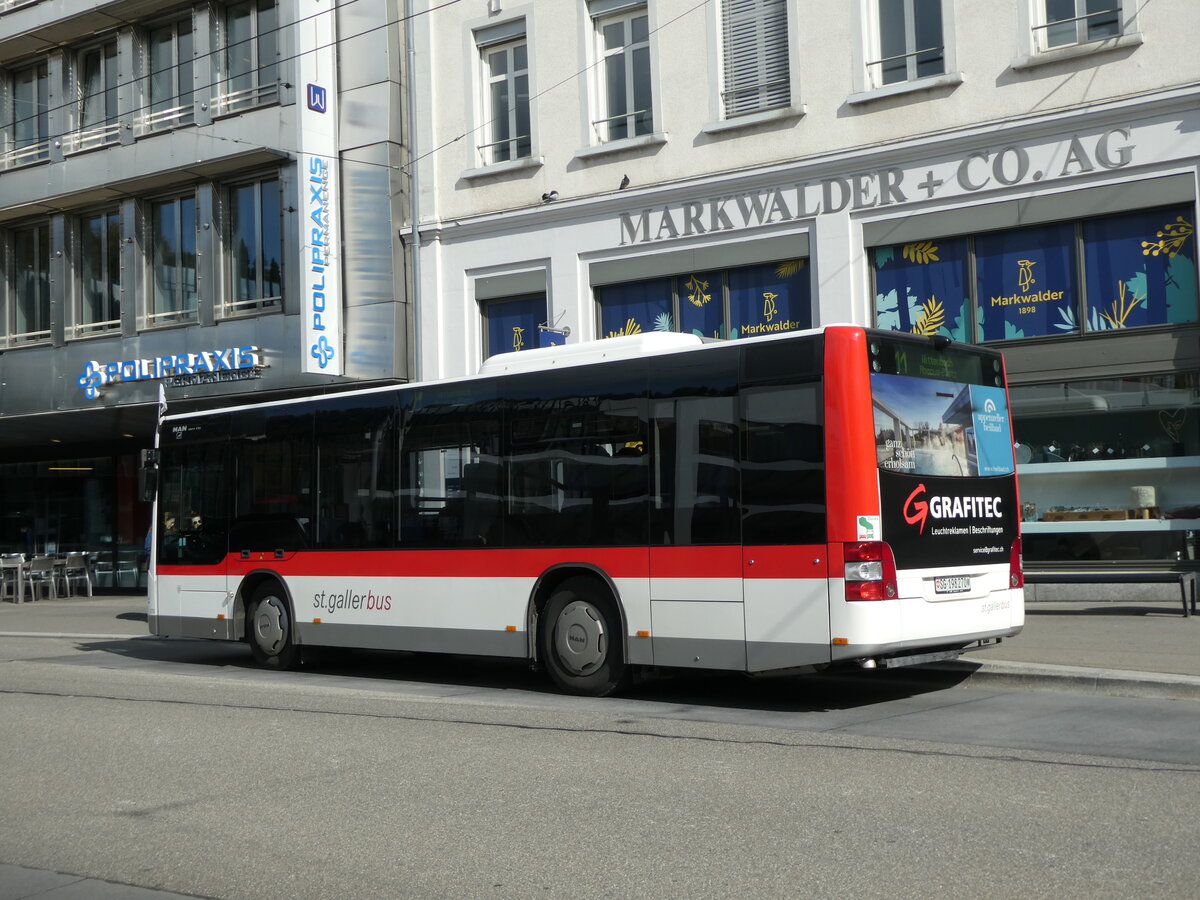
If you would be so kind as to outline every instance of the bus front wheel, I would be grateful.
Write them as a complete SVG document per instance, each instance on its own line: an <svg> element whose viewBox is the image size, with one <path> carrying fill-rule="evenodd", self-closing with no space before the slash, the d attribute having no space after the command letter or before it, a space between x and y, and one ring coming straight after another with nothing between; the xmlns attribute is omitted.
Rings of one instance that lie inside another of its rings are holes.
<svg viewBox="0 0 1200 900"><path fill-rule="evenodd" d="M620 687L626 675L619 618L613 605L588 578L571 578L556 589L541 616L539 632L540 655L552 680L561 689L570 693L594 696L608 696Z"/></svg>
<svg viewBox="0 0 1200 900"><path fill-rule="evenodd" d="M248 641L256 662L261 666L277 669L291 669L297 664L299 655L298 648L293 640L293 630L287 601L277 585L267 584L254 591L246 617Z"/></svg>

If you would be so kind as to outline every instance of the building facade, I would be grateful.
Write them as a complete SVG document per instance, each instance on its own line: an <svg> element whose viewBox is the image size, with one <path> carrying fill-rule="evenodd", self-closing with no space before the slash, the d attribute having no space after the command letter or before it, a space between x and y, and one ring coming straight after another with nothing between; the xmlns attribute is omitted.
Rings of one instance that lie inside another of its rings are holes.
<svg viewBox="0 0 1200 900"><path fill-rule="evenodd" d="M404 23L385 0L362 0L334 8L311 0L167 3L140 0L0 0L0 552L92 551L113 584L129 587L129 570L149 528L149 507L136 497L136 453L152 445L160 396L174 409L337 389L348 384L409 378L407 279L401 236L408 201L402 131Z"/></svg>
<svg viewBox="0 0 1200 900"><path fill-rule="evenodd" d="M1193 530L1200 528L1200 345L1195 242L1197 161L1200 156L1200 25L1189 2L1137 4L1123 0L1010 0L985 5L939 0L540 0L480 0L452 5L418 3L416 149L421 207L418 327L423 378L468 374L491 354L661 328L726 339L845 321L999 346L1007 355L1022 480L1026 560L1036 564L1104 561L1158 567L1194 557Z"/></svg>

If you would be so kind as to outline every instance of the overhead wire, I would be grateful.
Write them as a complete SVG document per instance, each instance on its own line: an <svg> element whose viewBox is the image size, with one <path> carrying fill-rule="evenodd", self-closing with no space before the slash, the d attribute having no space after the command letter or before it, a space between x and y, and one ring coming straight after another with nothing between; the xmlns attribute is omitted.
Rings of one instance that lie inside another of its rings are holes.
<svg viewBox="0 0 1200 900"><path fill-rule="evenodd" d="M496 115L409 160L406 166L396 166L364 160L346 159L339 156L306 152L319 158L337 159L344 163L384 168L410 174L411 167L431 156L493 125L500 117ZM414 13L410 16L403 15L351 35L337 38L331 42L308 48L286 57L280 57L272 64L277 65L297 59L304 55L326 49L449 7L458 4L463 0L447 0ZM344 0L327 10L279 25L268 31L200 55L195 59L202 59L221 53L247 42L259 40L265 34L277 33L351 5L360 0ZM578 70L530 96L530 103L567 84L576 81L598 66L604 59L598 58ZM659 33L669 26L709 4L712 0L700 0L696 4L649 30L648 35ZM251 146L262 146L255 142L199 130L196 135L215 140ZM180 67L182 63L175 63L170 66L118 83L115 87L123 87ZM72 108L80 101L75 100L47 108L46 112ZM194 87L194 91L214 87L229 79L220 78L207 84ZM129 110L132 115L150 108L151 104L144 104ZM13 120L13 125L33 119L37 115ZM281 150L292 153L301 152L294 148L276 146Z"/></svg>

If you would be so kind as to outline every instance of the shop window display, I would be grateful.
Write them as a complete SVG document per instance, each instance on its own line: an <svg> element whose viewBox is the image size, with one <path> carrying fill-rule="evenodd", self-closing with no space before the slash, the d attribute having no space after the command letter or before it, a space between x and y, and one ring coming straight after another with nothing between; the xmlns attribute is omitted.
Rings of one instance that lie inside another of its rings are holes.
<svg viewBox="0 0 1200 900"><path fill-rule="evenodd" d="M1187 373L1016 386L1010 388L1019 467L1026 560L1030 562L1137 561L1181 561L1195 558L1195 531L1200 530L1200 373Z"/></svg>

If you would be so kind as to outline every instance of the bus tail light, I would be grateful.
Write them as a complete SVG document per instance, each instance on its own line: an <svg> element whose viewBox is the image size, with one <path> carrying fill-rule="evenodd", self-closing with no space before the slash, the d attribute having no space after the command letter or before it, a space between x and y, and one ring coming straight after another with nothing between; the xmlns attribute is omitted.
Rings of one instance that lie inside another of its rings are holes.
<svg viewBox="0 0 1200 900"><path fill-rule="evenodd" d="M845 570L845 594L847 600L884 600L895 599L898 595L896 567L893 552L887 543L879 541L845 543L843 551Z"/></svg>
<svg viewBox="0 0 1200 900"><path fill-rule="evenodd" d="M1022 542L1019 536L1014 541L1011 549L1010 558L1010 588L1022 588L1024 584L1022 547Z"/></svg>

